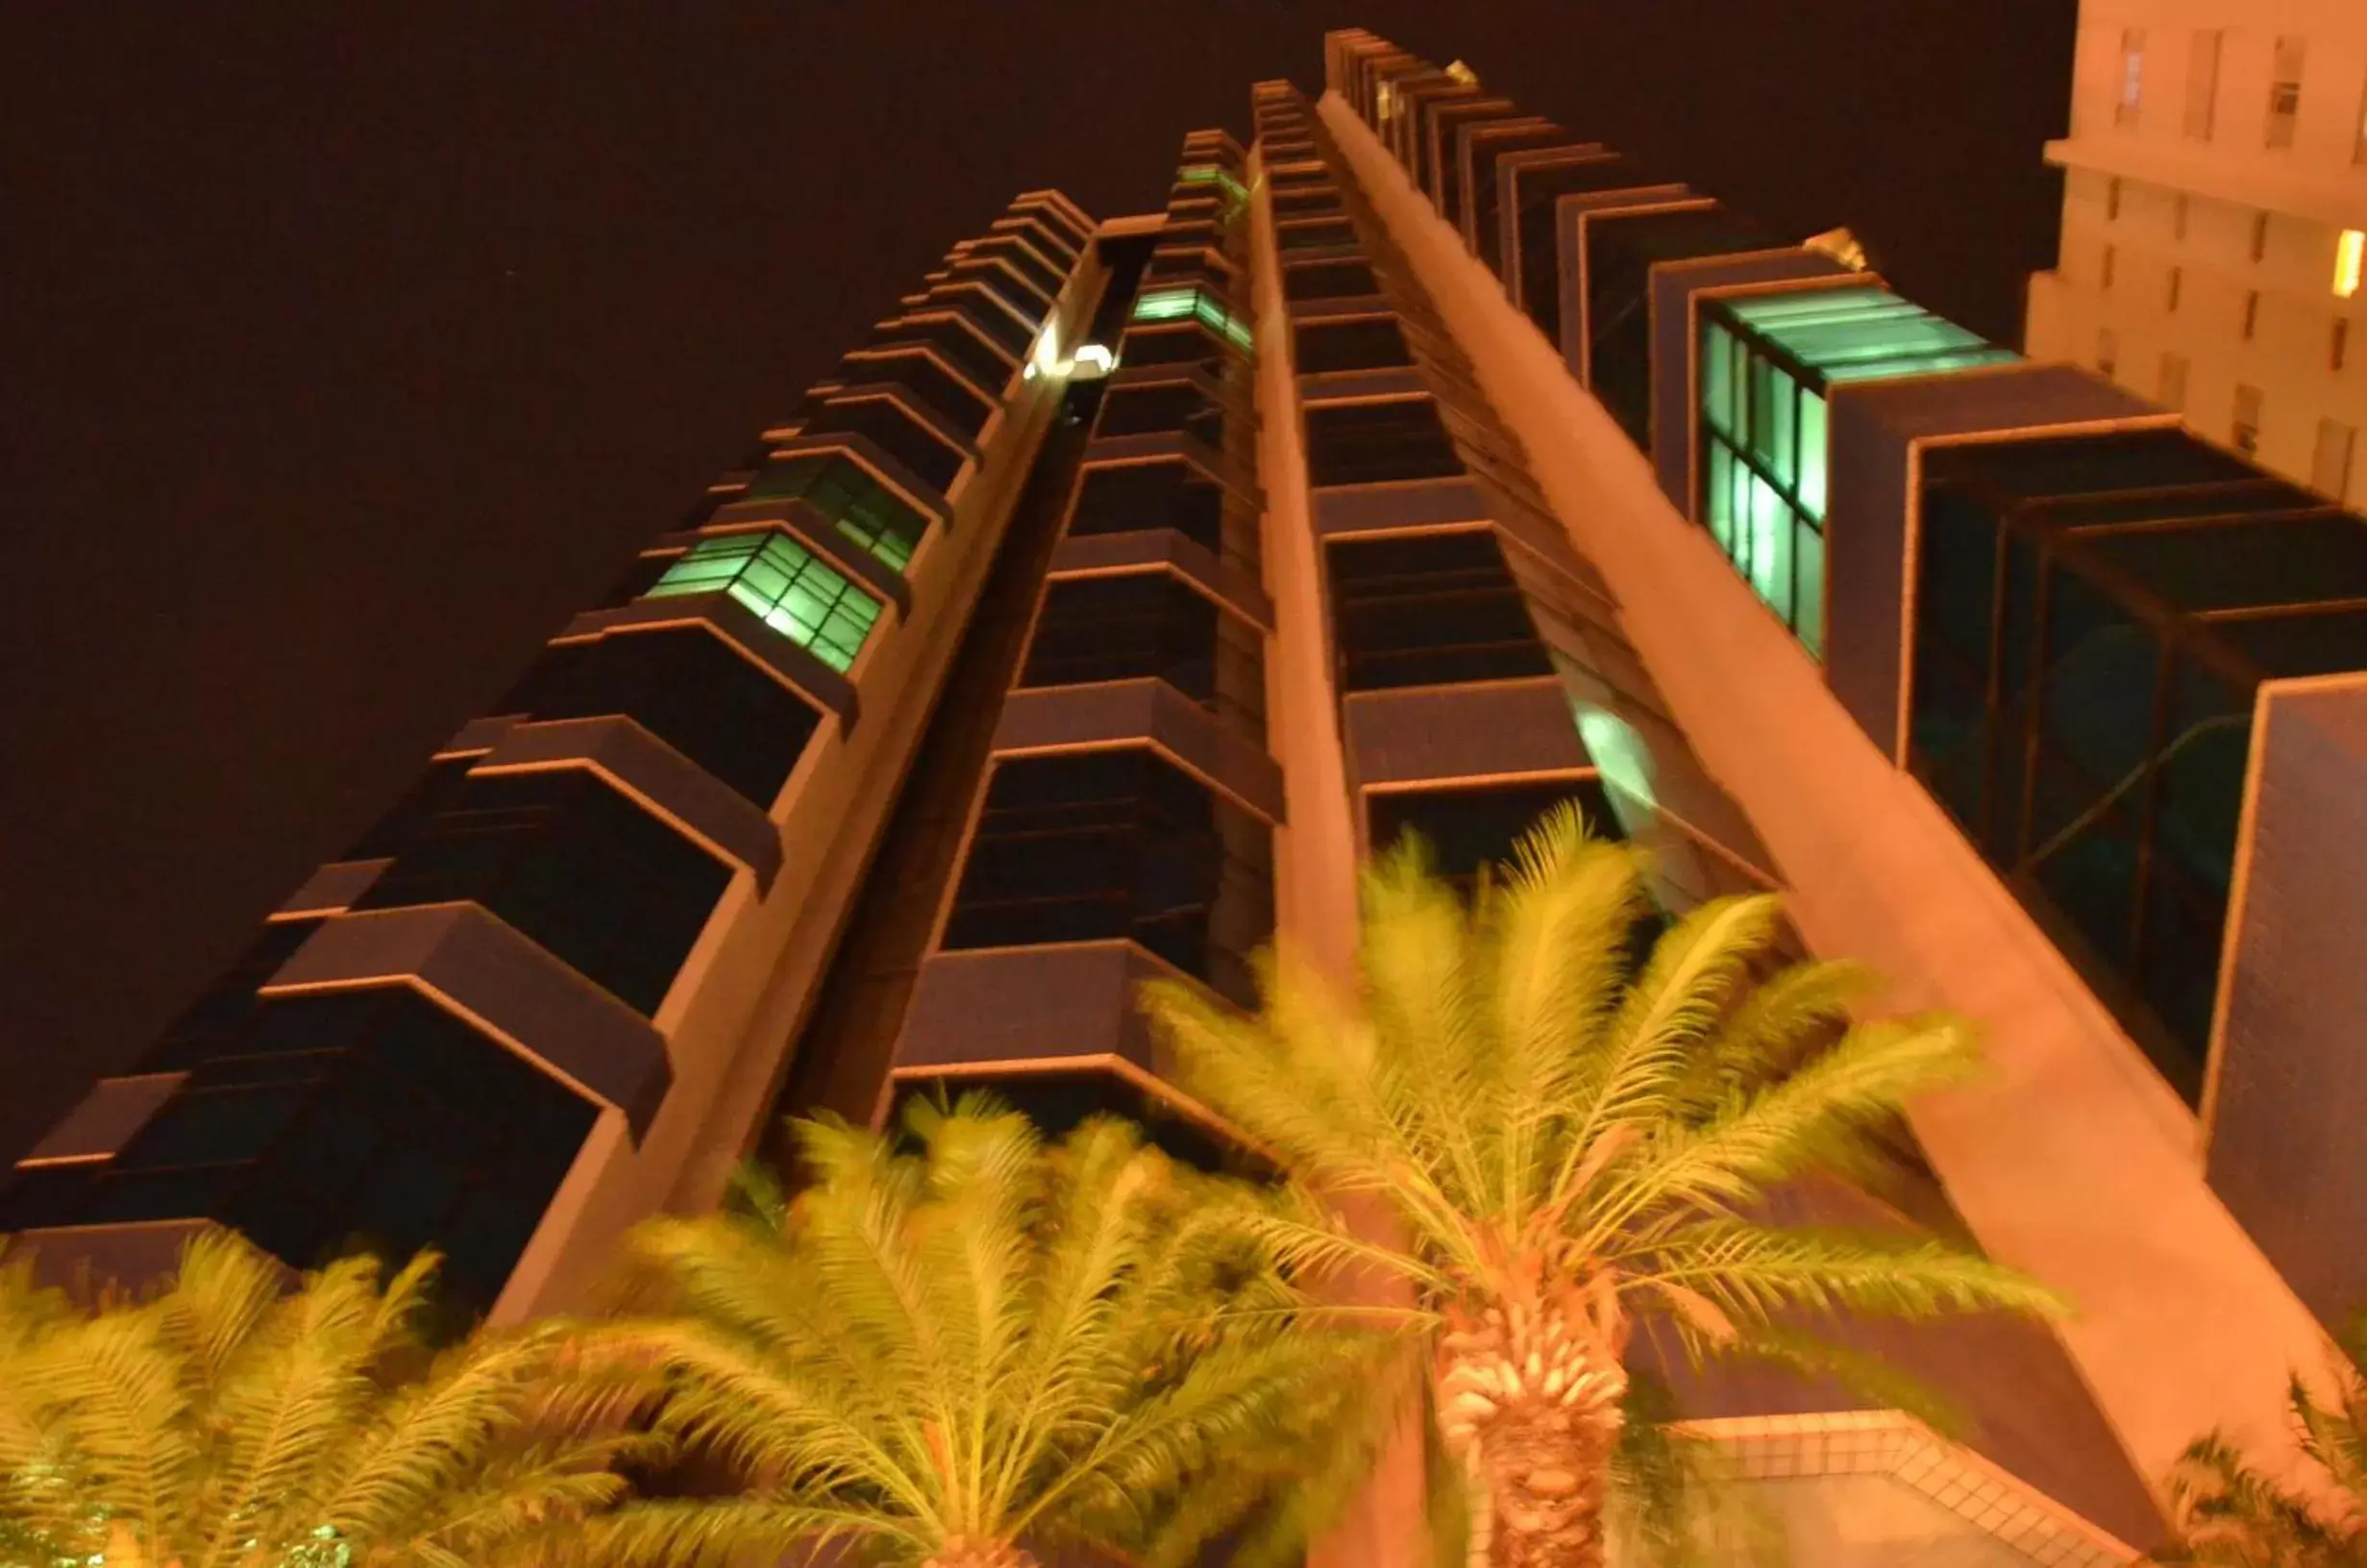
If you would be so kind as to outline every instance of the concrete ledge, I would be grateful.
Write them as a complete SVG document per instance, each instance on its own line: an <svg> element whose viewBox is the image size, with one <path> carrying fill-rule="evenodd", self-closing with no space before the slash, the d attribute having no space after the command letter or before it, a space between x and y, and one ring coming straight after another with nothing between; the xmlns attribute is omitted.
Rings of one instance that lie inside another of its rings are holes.
<svg viewBox="0 0 2367 1568"><path fill-rule="evenodd" d="M520 721L520 715L500 715L476 719L465 725L433 755L438 758L475 754L489 750L510 727Z"/></svg>
<svg viewBox="0 0 2367 1568"><path fill-rule="evenodd" d="M1094 748L1134 743L1149 743L1273 825L1284 822L1284 799L1280 770L1258 743L1246 739L1162 680L1146 678L1077 686L1017 690L1006 696L992 743L995 755Z"/></svg>
<svg viewBox="0 0 2367 1568"><path fill-rule="evenodd" d="M1314 529L1319 540L1461 523L1493 522L1493 513L1478 483L1467 476L1458 475L1418 481L1316 489L1311 492Z"/></svg>
<svg viewBox="0 0 2367 1568"><path fill-rule="evenodd" d="M1331 402L1429 394L1433 388L1420 367L1411 365L1365 370L1300 374L1296 378L1298 400L1303 406L1313 406Z"/></svg>
<svg viewBox="0 0 2367 1568"><path fill-rule="evenodd" d="M1253 576L1223 562L1196 542L1171 528L1159 528L1067 537L1056 546L1048 567L1047 578L1100 573L1157 564L1171 567L1177 575L1196 583L1262 629L1271 633L1274 624L1272 601Z"/></svg>
<svg viewBox="0 0 2367 1568"><path fill-rule="evenodd" d="M341 913L361 897L392 860L384 858L325 863L275 912L273 919L294 919ZM515 722L505 721L505 732Z"/></svg>
<svg viewBox="0 0 2367 1568"><path fill-rule="evenodd" d="M778 829L759 808L625 714L519 724L472 772L523 771L555 766L584 766L600 772L706 847L751 870L760 894L768 892L783 862Z"/></svg>
<svg viewBox="0 0 2367 1568"><path fill-rule="evenodd" d="M61 1289L77 1302L91 1303L108 1286L137 1292L176 1275L182 1254L190 1239L224 1228L211 1219L200 1217L39 1229L19 1233L14 1243L31 1257L37 1285ZM297 1272L283 1265L283 1278L291 1288L300 1281Z"/></svg>
<svg viewBox="0 0 2367 1568"><path fill-rule="evenodd" d="M1566 690L1557 675L1488 684L1347 693L1342 703L1349 779L1354 788L1512 782L1528 775L1567 774L1595 767L1579 737Z"/></svg>
<svg viewBox="0 0 2367 1568"><path fill-rule="evenodd" d="M762 665L784 682L840 719L844 729L851 729L858 719L857 692L850 680L757 616L727 592L644 598L623 606L579 613L562 631L561 639L587 638L650 626L702 625Z"/></svg>
<svg viewBox="0 0 2367 1568"><path fill-rule="evenodd" d="M17 1163L17 1168L104 1162L120 1152L171 1098L187 1077L186 1072L165 1072L100 1079L77 1105Z"/></svg>
<svg viewBox="0 0 2367 1568"><path fill-rule="evenodd" d="M772 525L789 534L893 607L900 622L910 617L911 590L905 577L838 529L831 519L803 498L744 500L721 506L707 518L708 528L662 536L660 545L680 544L686 548L708 535L710 529L744 528L756 525Z"/></svg>
<svg viewBox="0 0 2367 1568"><path fill-rule="evenodd" d="M665 1039L648 1020L478 904L456 903L340 915L326 921L260 989L259 995L409 984L579 1092L622 1112L636 1139L646 1131L673 1080Z"/></svg>
<svg viewBox="0 0 2367 1568"><path fill-rule="evenodd" d="M1135 998L1143 983L1172 974L1127 941L932 954L922 966L894 1059L894 1069L1032 1064L1060 1059L1115 1056L1157 1076L1166 1077Z"/></svg>
<svg viewBox="0 0 2367 1568"><path fill-rule="evenodd" d="M771 445L771 455L777 457L842 452L855 458L911 503L949 527L954 509L951 492L942 492L919 478L901 461L890 455L867 437L855 432L838 431L810 435L796 433ZM966 488L968 480L957 477L953 488L956 493ZM962 472L974 476L978 465L972 460Z"/></svg>

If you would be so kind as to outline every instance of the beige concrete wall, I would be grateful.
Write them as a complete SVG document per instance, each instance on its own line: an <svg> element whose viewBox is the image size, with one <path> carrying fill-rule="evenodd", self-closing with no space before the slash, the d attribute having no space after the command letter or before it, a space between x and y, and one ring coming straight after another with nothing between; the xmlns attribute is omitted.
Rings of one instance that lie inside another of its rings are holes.
<svg viewBox="0 0 2367 1568"><path fill-rule="evenodd" d="M1284 771L1286 824L1274 836L1277 944L1296 952L1340 986L1354 982L1358 846L1347 789L1328 629L1302 443L1287 306L1281 295L1271 208L1260 162L1251 158L1253 302L1257 315L1259 468L1266 507L1262 536L1265 581L1275 607L1276 632L1268 644L1270 749ZM1385 1458L1352 1514L1310 1552L1310 1568L1420 1568L1425 1539L1424 1433L1411 1422Z"/></svg>
<svg viewBox="0 0 2367 1568"><path fill-rule="evenodd" d="M2316 1326L2201 1181L2192 1118L1921 789L1887 764L1825 691L1817 667L1757 602L1704 533L1680 519L1610 417L1569 380L1555 353L1427 206L1343 102L1328 94L1320 110L1475 366L1483 387L1528 449L1542 491L1622 602L1625 624L1707 767L1750 816L1792 887L1797 923L1818 951L1864 959L1894 978L1895 1004L1958 1008L1989 1025L1990 1081L1921 1105L1912 1119L1951 1195L1986 1250L2065 1288L2081 1310L2064 1341L2142 1474L2157 1479L2190 1439L2216 1425L2273 1453L2285 1442L2280 1401L2288 1367L2316 1365L2322 1344Z"/></svg>
<svg viewBox="0 0 2367 1568"><path fill-rule="evenodd" d="M2357 506L2367 499L2367 289L2346 300L2333 292L2341 233L2367 229L2367 9L2348 0L2278 0L2237 7L2229 0L2108 0L2081 8L2069 137L2048 144L2044 156L2066 172L2059 265L2033 278L2025 342L2032 355L2095 366L2109 356L2115 380L2138 394L2176 404L2198 434L2230 444L2238 384L2260 391L2258 461ZM2268 110L2278 38L2303 40L2301 89L2290 147L2268 146ZM2219 37L2218 69L2207 127L2189 119L2187 90L2199 61L2197 34ZM2123 115L2124 34L2142 32L2135 113ZM2164 380L2164 355L2187 361L2184 393ZM2340 449L2344 430L2354 432L2347 475L2319 455ZM2336 322L2350 333L2342 369L2333 366ZM2247 296L2259 295L2253 333L2243 331ZM2266 216L2265 245L2254 256L2255 220Z"/></svg>

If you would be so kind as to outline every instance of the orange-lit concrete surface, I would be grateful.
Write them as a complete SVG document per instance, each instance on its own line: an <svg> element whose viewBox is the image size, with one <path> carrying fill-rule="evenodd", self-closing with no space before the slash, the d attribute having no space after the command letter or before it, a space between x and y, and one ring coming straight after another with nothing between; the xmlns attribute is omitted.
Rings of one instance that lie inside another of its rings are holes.
<svg viewBox="0 0 2367 1568"><path fill-rule="evenodd" d="M1919 1106L1914 1126L1960 1209L1990 1254L2039 1274L2070 1294L2080 1311L2063 1338L2135 1464L2155 1484L2188 1441L2217 1426L2266 1455L2287 1448L2281 1403L2289 1370L2320 1365L2324 1341L2314 1322L2202 1182L2194 1120L1916 783L1890 766L1825 690L1816 665L1760 604L1708 537L1672 509L1639 454L1346 105L1326 93L1319 111L1470 358L1486 392L1530 452L1537 479L1581 550L1597 564L1622 602L1625 625L1707 766L1748 813L1795 891L1795 919L1820 952L1862 958L1893 977L1890 1006L1957 1008L1989 1025L1990 1081Z"/></svg>
<svg viewBox="0 0 2367 1568"><path fill-rule="evenodd" d="M1298 417L1289 312L1282 297L1271 208L1261 159L1249 162L1258 365L1259 463L1265 508L1262 541L1266 589L1274 602L1276 632L1267 645L1270 747L1284 774L1287 822L1275 835L1275 911L1280 942L1340 986L1353 981L1358 852L1345 772L1323 597ZM1355 1509L1309 1556L1310 1568L1418 1568L1426 1546L1424 1438L1417 1413L1393 1446Z"/></svg>

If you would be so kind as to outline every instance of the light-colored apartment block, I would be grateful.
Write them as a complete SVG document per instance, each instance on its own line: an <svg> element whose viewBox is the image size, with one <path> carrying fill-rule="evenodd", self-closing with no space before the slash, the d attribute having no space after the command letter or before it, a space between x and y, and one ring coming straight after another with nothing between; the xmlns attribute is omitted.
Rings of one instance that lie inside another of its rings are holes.
<svg viewBox="0 0 2367 1568"><path fill-rule="evenodd" d="M2367 491L2359 431L2367 426L2367 341L2362 341L2362 231L2367 231L2367 7L2351 0L2274 0L2239 7L2223 0L2100 0L2081 6L2068 137L2046 145L2046 159L2065 171L2065 198L2058 266L2031 280L2027 346L2034 358L2061 358L2096 368L2129 389L2178 410L2201 435L2254 454L2263 465L2331 497L2356 502Z"/></svg>

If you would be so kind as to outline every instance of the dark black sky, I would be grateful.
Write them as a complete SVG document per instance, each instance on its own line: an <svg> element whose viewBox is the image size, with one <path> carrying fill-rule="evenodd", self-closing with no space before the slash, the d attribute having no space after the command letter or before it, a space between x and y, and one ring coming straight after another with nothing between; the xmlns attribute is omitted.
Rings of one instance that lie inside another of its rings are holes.
<svg viewBox="0 0 2367 1568"><path fill-rule="evenodd" d="M2022 273L2051 259L2058 190L2037 151L2063 124L2074 0L1551 0L1537 5L1036 0L905 3L190 4L12 0L0 8L0 508L10 545L0 645L0 1158L7 1159L91 1076L117 1066L246 942L259 919L390 800L431 747L495 697L545 638L939 257L1021 188L1055 184L1098 215L1155 206L1184 130L1215 122L1245 134L1249 83L1273 74L1319 86L1321 29L1358 21L1441 61L1459 55L1522 105L1638 153L1792 233L1853 223L1905 291L1995 336L2017 333Z"/></svg>

